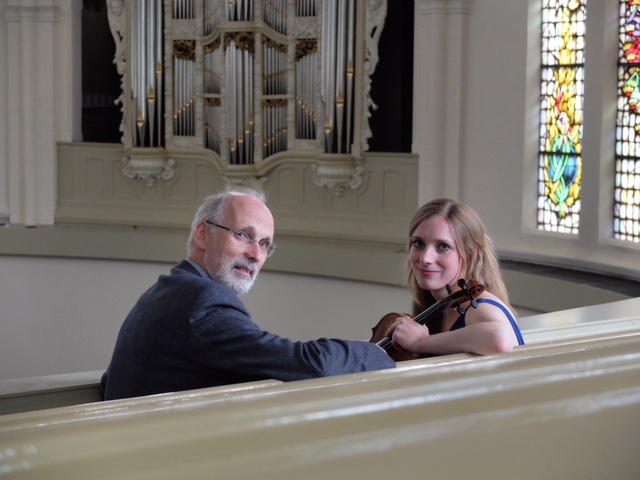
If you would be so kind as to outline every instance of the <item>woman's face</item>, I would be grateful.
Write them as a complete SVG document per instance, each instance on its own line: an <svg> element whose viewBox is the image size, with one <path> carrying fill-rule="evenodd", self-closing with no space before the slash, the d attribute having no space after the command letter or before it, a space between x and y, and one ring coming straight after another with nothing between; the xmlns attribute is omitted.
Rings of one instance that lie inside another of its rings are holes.
<svg viewBox="0 0 640 480"><path fill-rule="evenodd" d="M421 288L432 292L434 298L439 299L447 296L446 284L454 288L461 274L462 262L462 257L458 249L448 221L444 217L436 216L422 221L415 230L411 238L410 257L412 272L418 284Z"/></svg>

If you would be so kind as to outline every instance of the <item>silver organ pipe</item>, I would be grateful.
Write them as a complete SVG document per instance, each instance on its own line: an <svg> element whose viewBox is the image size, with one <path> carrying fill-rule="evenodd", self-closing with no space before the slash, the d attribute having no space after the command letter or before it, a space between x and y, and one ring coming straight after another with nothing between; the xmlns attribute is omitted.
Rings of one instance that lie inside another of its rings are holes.
<svg viewBox="0 0 640 480"><path fill-rule="evenodd" d="M286 81L288 72L287 65L287 46L271 40L267 37L262 37L263 53L263 62L262 66L263 78L263 91L264 95L286 95Z"/></svg>
<svg viewBox="0 0 640 480"><path fill-rule="evenodd" d="M212 34L217 27L227 19L227 12L225 8L227 1L215 0L204 0L204 35L207 36Z"/></svg>
<svg viewBox="0 0 640 480"><path fill-rule="evenodd" d="M316 17L316 4L317 4L316 0L296 0L296 17Z"/></svg>
<svg viewBox="0 0 640 480"><path fill-rule="evenodd" d="M287 135L288 131L287 122L287 113L288 103L286 98L287 90L288 62L288 46L278 42L266 36L262 36L262 73L263 109L268 113L263 118L263 127L262 131L263 141L263 150L262 154L264 158L283 151L287 151Z"/></svg>
<svg viewBox="0 0 640 480"><path fill-rule="evenodd" d="M346 30L345 26L346 22L346 4L345 0L338 0L336 13L337 17L336 59L335 63L336 67L335 88L335 139L337 143L336 150L338 153L342 153L342 140L345 99L345 58Z"/></svg>
<svg viewBox="0 0 640 480"><path fill-rule="evenodd" d="M277 32L286 35L287 31L287 0L265 0L264 2L263 19L264 23Z"/></svg>
<svg viewBox="0 0 640 480"><path fill-rule="evenodd" d="M163 16L162 5L153 0L135 0L131 5L131 53L130 80L132 124L131 138L133 146L142 147L146 146L153 147L161 146L163 142L162 131L163 127L162 123L163 67Z"/></svg>
<svg viewBox="0 0 640 480"><path fill-rule="evenodd" d="M224 70L224 59L219 36L214 41L204 46L204 143L205 147L216 152L219 156L222 152L222 132L224 128L221 103L222 77Z"/></svg>
<svg viewBox="0 0 640 480"><path fill-rule="evenodd" d="M173 0L173 18L178 19L191 19L195 18L195 0ZM162 2L156 2L159 4Z"/></svg>
<svg viewBox="0 0 640 480"><path fill-rule="evenodd" d="M349 76L353 74L353 66L355 51L353 39L355 35L355 0L338 0L330 2L323 2L322 41L322 82L321 93L324 104L325 134L325 150L330 153L350 153L353 141L351 130L353 101L353 90L350 86ZM343 131L346 126L347 132Z"/></svg>
<svg viewBox="0 0 640 480"><path fill-rule="evenodd" d="M372 43L356 49L356 42L367 42L369 38L356 40L356 23L362 27L366 13L359 8L369 8L377 3L352 0L191 0L130 0L128 11L131 16L128 29L129 56L126 65L130 90L129 107L124 110L133 147L163 146L165 122L173 122L171 141L185 145L202 146L217 153L228 164L252 164L293 148L339 154L350 153L356 136L356 109L368 104L366 97L358 104L355 98L362 93L364 81L355 78L356 50L368 54ZM164 45L172 47L170 69L165 68ZM166 118L164 113L166 100L171 101L172 117ZM172 74L169 84L164 80L167 70ZM165 9L170 21L165 31ZM164 92L165 84L170 87L170 92Z"/></svg>
<svg viewBox="0 0 640 480"><path fill-rule="evenodd" d="M353 106L353 82L355 71L355 19L355 1L348 1L347 28L348 32L346 36L346 88L346 97L345 101L346 105L345 119L346 123L346 138L349 146L352 142Z"/></svg>
<svg viewBox="0 0 640 480"><path fill-rule="evenodd" d="M175 41L173 45L174 71L174 100L173 104L174 108L174 135L183 136L194 136L195 130L195 40L182 40L180 41Z"/></svg>
<svg viewBox="0 0 640 480"><path fill-rule="evenodd" d="M173 135L178 136L195 136L195 88L196 74L195 53L196 45L194 40L174 40L173 45ZM173 0L173 18L177 20L190 20L196 18L195 0Z"/></svg>
<svg viewBox="0 0 640 480"><path fill-rule="evenodd" d="M248 32L233 34L225 34L226 78L226 92L223 97L227 118L229 153L229 160L231 164L254 164L253 153L254 125L254 74L255 34Z"/></svg>
<svg viewBox="0 0 640 480"><path fill-rule="evenodd" d="M232 21L252 21L253 19L254 0L228 0L227 20Z"/></svg>
<svg viewBox="0 0 640 480"><path fill-rule="evenodd" d="M149 34L153 41L146 41L146 55L147 59L145 69L145 76L147 80L147 84L145 86L147 93L147 100L148 118L149 134L151 138L151 143L153 143L154 131L155 133L154 126L156 103L155 80L155 71L156 63L154 59L155 49L155 45L157 38L155 31L151 28ZM152 19L156 18L155 10L159 7L157 2L151 2L148 6L147 16Z"/></svg>
<svg viewBox="0 0 640 480"><path fill-rule="evenodd" d="M286 123L287 105L286 99L263 99L262 105L264 121L263 122L263 156L266 158L279 152L286 150L287 144L287 127Z"/></svg>
<svg viewBox="0 0 640 480"><path fill-rule="evenodd" d="M220 130L222 123L222 116L220 98L205 98L204 118L205 126L205 147L214 151L220 155L222 148L221 144L222 140L222 134Z"/></svg>
<svg viewBox="0 0 640 480"><path fill-rule="evenodd" d="M164 142L162 138L164 111L164 78L163 55L163 44L164 40L163 31L163 18L164 14L162 2L156 8L156 12L154 20L154 24L158 26L155 33L154 50L154 59L155 63L154 70L156 89L155 88L156 108L156 117L154 133L155 141L151 141L153 145L162 145Z"/></svg>
<svg viewBox="0 0 640 480"><path fill-rule="evenodd" d="M310 140L316 138L316 128L315 126L318 116L315 110L315 105L317 96L316 91L317 78L316 78L318 49L316 39L299 39L296 44L295 66L296 80L296 138Z"/></svg>

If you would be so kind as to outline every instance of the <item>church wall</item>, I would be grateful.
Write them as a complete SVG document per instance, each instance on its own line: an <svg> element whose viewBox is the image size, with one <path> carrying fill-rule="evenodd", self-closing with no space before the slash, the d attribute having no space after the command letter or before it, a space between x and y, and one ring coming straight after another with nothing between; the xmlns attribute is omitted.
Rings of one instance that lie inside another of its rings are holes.
<svg viewBox="0 0 640 480"><path fill-rule="evenodd" d="M535 198L537 111L537 0L468 2L461 44L464 77L455 79L461 87L459 163L442 178L435 175L448 165L447 159L424 151L393 157L370 155L365 159L362 190L347 189L341 197L312 184L312 163L293 158L282 159L268 171L261 171L272 198L281 248L246 301L255 312L265 311L265 319L278 318L272 325L255 316L263 326L304 337L319 334L366 337L371 324L388 311L407 308L406 293L400 288L405 229L417 204L438 195L452 195L473 206L483 216L502 258L521 259L639 279L638 247L609 240L610 190L605 178L612 157L611 130L606 127L607 114L597 111L609 94L606 74L616 71L611 62L595 61L590 89L601 87L588 111L597 122L585 126L585 145L593 148L585 156L583 233L575 238L537 233L531 198ZM54 218L55 226L39 221L29 229L19 222L0 228L0 295L2 310L0 379L103 368L108 358L118 326L139 294L162 271L183 257L188 225L199 197L223 184L215 163L206 159L184 171L201 183L178 177L158 188L130 182L121 175L121 156L112 154L108 163L100 164L100 156L74 157L75 119L66 76L73 77L68 58L77 58L78 45L69 33L69 1L56 1L61 7L43 19L69 34L52 33L52 37L68 39L57 46L56 86L66 85L54 111L65 120L57 123L58 133L38 131L39 140L56 137L55 158L38 158L57 178L38 177L38 184L30 186L28 202L36 192L56 193ZM545 281L538 282L519 272L509 272L509 285L516 304L530 310L547 311L615 300L621 297ZM22 212L24 178L16 176L23 166L6 146L0 152L0 221L9 221L9 211ZM286 299L314 295L320 318L332 319L337 308L347 318L364 318L360 323L342 322L317 324L303 332L297 309L271 310L280 291L296 292ZM604 43L612 2L592 2L589 29L603 36L590 51L611 54L611 46ZM14 23L31 13L18 2L2 2L1 38L8 38L7 17ZM11 135L18 123L4 114L0 118L0 140L23 138L19 146L27 148L29 136ZM19 89L1 68L0 86L13 100L33 79L21 76ZM0 61L4 64L25 52L17 50L0 49ZM384 292L358 306L362 290ZM281 288L260 298L261 282ZM424 177L437 188L425 189L418 181ZM379 216L375 210L380 204L388 208ZM201 166L207 175L193 173ZM74 161L81 166L67 170ZM416 136L433 132L417 131Z"/></svg>
<svg viewBox="0 0 640 480"><path fill-rule="evenodd" d="M175 258L163 261L103 260L92 258L61 258L57 257L0 255L0 380L105 369L108 364L119 328L137 298L176 262L180 260L183 249L182 235L177 235L178 243L162 242L159 234L160 247L175 254ZM385 313L410 310L410 297L402 286L321 276L263 270L250 293L242 297L256 322L263 328L296 340L309 340L322 337L368 340L372 328ZM627 298L623 295L591 286L524 272L506 271L505 275L524 330L553 327L551 319L541 321L536 313L574 308L587 304L598 305ZM533 291L545 301L532 306L522 305ZM596 310L592 316L585 312L580 321L597 321L604 314ZM93 245L93 251L98 252L115 239L107 236L103 244ZM561 319L560 324L567 325L567 319ZM560 297L556 291L568 292ZM154 242L148 242L152 251Z"/></svg>
<svg viewBox="0 0 640 480"><path fill-rule="evenodd" d="M120 325L137 299L161 274L168 273L171 263L16 256L0 256L0 380L7 379L104 369L108 364ZM263 271L250 292L243 298L254 319L261 327L296 340L307 340L323 337L369 340L373 326L388 312L408 309L409 303L407 291L399 287L314 276Z"/></svg>

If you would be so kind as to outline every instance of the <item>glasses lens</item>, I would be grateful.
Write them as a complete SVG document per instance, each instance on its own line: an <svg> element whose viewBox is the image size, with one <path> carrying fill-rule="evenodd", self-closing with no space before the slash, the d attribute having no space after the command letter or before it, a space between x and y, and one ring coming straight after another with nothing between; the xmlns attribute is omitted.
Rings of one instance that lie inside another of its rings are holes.
<svg viewBox="0 0 640 480"><path fill-rule="evenodd" d="M275 242L269 245L266 245L260 241L254 239L247 233L243 231L237 231L230 228L215 223L207 220L206 223L213 226L223 229L229 232L233 237L237 243L242 245L249 246L254 243L258 243L261 250L267 254L267 257L269 257L275 252L276 248Z"/></svg>

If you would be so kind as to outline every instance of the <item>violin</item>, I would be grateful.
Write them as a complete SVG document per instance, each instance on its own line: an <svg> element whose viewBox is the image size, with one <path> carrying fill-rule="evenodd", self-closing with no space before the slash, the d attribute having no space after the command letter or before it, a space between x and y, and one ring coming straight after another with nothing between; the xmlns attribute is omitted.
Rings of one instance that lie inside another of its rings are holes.
<svg viewBox="0 0 640 480"><path fill-rule="evenodd" d="M450 285L446 285L448 296L438 301L416 316L413 320L422 325L426 325L440 313L447 308L455 308L461 315L466 311L462 305L470 300L470 306L477 309L477 303L476 298L484 292L486 286L481 282L472 280L468 283L463 279L459 279L458 284L459 289L455 293ZM420 358L421 355L408 352L400 352L393 347L391 337L384 336L388 330L394 323L398 317L411 315L396 313L389 313L382 318L375 327L372 328L373 334L369 341L376 344L382 348L396 361L400 361Z"/></svg>

